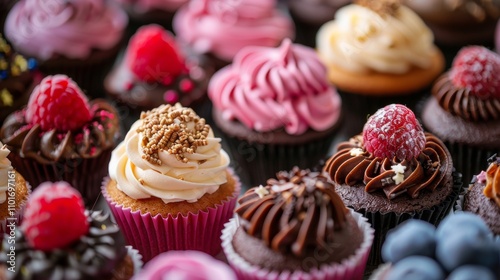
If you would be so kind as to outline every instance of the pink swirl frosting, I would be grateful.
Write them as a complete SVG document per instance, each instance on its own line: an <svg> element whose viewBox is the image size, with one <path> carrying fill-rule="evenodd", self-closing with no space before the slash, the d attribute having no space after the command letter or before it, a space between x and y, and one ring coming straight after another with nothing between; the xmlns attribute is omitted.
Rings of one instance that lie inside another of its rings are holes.
<svg viewBox="0 0 500 280"><path fill-rule="evenodd" d="M5 34L17 50L26 55L34 56L42 60L46 60L58 55L64 56L68 58L82 59L88 57L93 49L109 49L116 45L122 37L123 33L128 21L127 15L120 8L110 5L104 0L24 0L17 3L8 15L5 26Z"/></svg>
<svg viewBox="0 0 500 280"><path fill-rule="evenodd" d="M190 45L199 53L211 53L220 58L229 61L245 46L266 46L273 47L278 45L284 38L293 37L294 31L293 23L290 18L276 8L276 0L198 0L181 7L174 18L173 26L176 33L179 38Z"/></svg>
<svg viewBox="0 0 500 280"><path fill-rule="evenodd" d="M209 96L216 108L223 111L223 117L229 120L237 119L251 129L263 132L270 131L284 127L287 133L291 135L298 135L304 133L310 128L317 131L322 131L331 127L339 119L341 108L341 100L335 89L328 84L326 76L326 69L313 49L296 44L292 44L289 39L285 39L279 48L257 47L248 47L239 52L232 65L225 67L214 75L209 85Z"/></svg>

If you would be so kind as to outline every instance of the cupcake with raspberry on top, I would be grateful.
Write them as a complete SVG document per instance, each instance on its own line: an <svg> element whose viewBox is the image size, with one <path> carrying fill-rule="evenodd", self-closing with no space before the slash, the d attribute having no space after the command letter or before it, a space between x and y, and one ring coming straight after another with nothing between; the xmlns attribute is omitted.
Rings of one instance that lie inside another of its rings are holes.
<svg viewBox="0 0 500 280"><path fill-rule="evenodd" d="M110 96L124 103L134 111L138 112L155 108L163 104L174 104L178 102L185 106L198 110L194 105L200 105L206 98L206 92L208 81L215 70L202 55L197 55L191 52L186 48L181 48L171 33L160 26L153 24L141 27L131 39L124 55L117 63L114 68L106 77L104 86Z"/></svg>
<svg viewBox="0 0 500 280"><path fill-rule="evenodd" d="M14 239L4 237L1 247L0 265L0 278L15 279L109 279L114 280L129 279L139 270L142 265L141 257L136 250L125 246L125 240L117 225L111 221L109 214L104 214L99 211L90 212L85 210L84 204L80 194L66 182L45 182L34 191L27 205L23 224L15 230ZM8 269L9 252L15 243L16 269Z"/></svg>
<svg viewBox="0 0 500 280"><path fill-rule="evenodd" d="M76 83L66 76L62 75L46 76L33 91L26 107L9 115L5 121L0 131L0 140L7 145L11 152L9 156L13 166L34 188L43 182L62 180L70 182L73 186L81 192L87 204L94 203L99 194L102 178L107 175L107 165L119 134L119 124L117 110L106 101L98 99L89 102Z"/></svg>
<svg viewBox="0 0 500 280"><path fill-rule="evenodd" d="M455 184L452 176L453 162L450 154L444 144L436 136L424 132L412 111L403 105L391 104L379 110L368 119L361 134L353 137L347 141L339 143L335 154L325 164L324 169L335 184L335 188L347 206L352 208L367 217L376 231L374 244L370 260L370 265L377 265L380 261L380 247L388 230L405 220L414 218L428 221L436 225L449 212L456 198L460 184Z"/></svg>
<svg viewBox="0 0 500 280"><path fill-rule="evenodd" d="M481 171L485 159L500 151L500 55L480 46L470 46L462 49L455 58L451 69L440 77L432 87L432 96L427 99L424 105L422 113L422 122L425 128L443 140L449 149L458 172L463 173L463 182L470 182L473 176Z"/></svg>

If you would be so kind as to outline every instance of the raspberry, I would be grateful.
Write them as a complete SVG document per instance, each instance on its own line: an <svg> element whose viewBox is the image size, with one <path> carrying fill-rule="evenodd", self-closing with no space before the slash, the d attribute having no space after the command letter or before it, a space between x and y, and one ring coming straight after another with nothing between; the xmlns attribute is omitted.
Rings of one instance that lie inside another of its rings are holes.
<svg viewBox="0 0 500 280"><path fill-rule="evenodd" d="M66 182L55 182L57 183L48 182L42 183L32 194L26 207L22 226L28 243L34 248L39 250L48 251L53 249L65 247L75 241L88 232L89 225L85 211L84 204L81 195Z"/></svg>
<svg viewBox="0 0 500 280"><path fill-rule="evenodd" d="M392 159L395 157L400 161L413 159L419 155L425 145L425 136L422 128L416 119L415 115L410 109L403 105L397 104L392 104L378 110L375 114L370 117L364 127L363 132L363 139L366 150L379 158L385 158Z"/></svg>
<svg viewBox="0 0 500 280"><path fill-rule="evenodd" d="M172 35L160 26L152 24L147 26L141 27L131 39L126 54L126 62L134 74L141 80L147 82L157 82L167 84L171 83L171 81L185 70L184 59L178 48Z"/></svg>
<svg viewBox="0 0 500 280"><path fill-rule="evenodd" d="M500 98L500 55L497 54L481 46L470 46L461 49L455 58L450 73L450 77L454 85L461 88L465 88L469 90L471 94L476 96L481 99L496 98Z"/></svg>
<svg viewBox="0 0 500 280"><path fill-rule="evenodd" d="M34 124L39 124L44 131L55 129L63 132L76 130L84 126L92 117L87 98L76 84L68 77L64 75L46 76L37 87L33 91L28 102L26 113L26 118L29 123Z"/></svg>

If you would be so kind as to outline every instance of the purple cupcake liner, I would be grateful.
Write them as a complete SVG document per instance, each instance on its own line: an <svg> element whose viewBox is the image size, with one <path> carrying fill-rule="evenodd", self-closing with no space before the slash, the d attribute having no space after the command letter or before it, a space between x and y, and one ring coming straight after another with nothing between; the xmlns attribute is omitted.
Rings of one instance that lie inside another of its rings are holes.
<svg viewBox="0 0 500 280"><path fill-rule="evenodd" d="M235 252L232 242L233 237L239 226L237 217L233 218L226 224L221 237L223 250L231 267L233 268L240 280L259 280L264 279L268 280L281 279L279 280L294 279L300 280L305 279L323 279L340 280L363 279L363 275L373 239L374 231L364 217L350 209L351 214L364 234L364 240L353 256L349 257L340 263L326 264L309 272L305 272L300 270L292 271L274 271L262 268L252 265Z"/></svg>
<svg viewBox="0 0 500 280"><path fill-rule="evenodd" d="M74 188L80 192L84 200L86 206L92 206L97 199L100 193L100 188L103 178L107 176L108 172L107 168L111 155L112 149L103 150L96 158L82 158L63 160L54 163L42 164L33 159L28 158L24 158L14 153L10 153L8 157L11 161L12 165L30 184L34 189L43 182L50 181L54 182L59 181L66 181Z"/></svg>
<svg viewBox="0 0 500 280"><path fill-rule="evenodd" d="M102 192L116 221L123 233L128 243L138 250L143 257L145 263L161 253L172 250L196 250L204 252L213 256L217 255L221 250L219 238L225 223L232 217L236 202L241 189L238 176L237 178L229 168L231 174L235 180L235 191L233 195L220 203L206 209L197 213L189 213L185 216L180 214L174 215L169 214L166 218L159 215L153 216L149 213L141 214L139 210L135 211L113 202L105 189L110 179L106 178L103 183L102 188Z"/></svg>
<svg viewBox="0 0 500 280"><path fill-rule="evenodd" d="M5 218L0 221L0 236L2 236L7 233L8 234L10 234L10 228L7 228L7 225L11 223L10 222L14 221L17 227L21 225L24 214L24 212L28 199L31 194L32 190L31 186L27 180L26 182L26 186L28 190L28 192L27 196L25 200L21 202L17 209L15 210L14 215L5 217ZM9 196L7 194L7 200L3 203L8 203L8 198Z"/></svg>

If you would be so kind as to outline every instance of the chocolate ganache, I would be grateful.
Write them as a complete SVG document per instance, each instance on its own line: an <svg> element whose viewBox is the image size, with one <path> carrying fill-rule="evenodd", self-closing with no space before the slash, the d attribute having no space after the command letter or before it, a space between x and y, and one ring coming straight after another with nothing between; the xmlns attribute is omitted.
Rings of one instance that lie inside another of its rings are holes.
<svg viewBox="0 0 500 280"><path fill-rule="evenodd" d="M341 142L337 147L337 153L329 159L325 165L324 169L330 176L333 181L338 184L343 184L354 187L364 186L366 192L373 192L382 190L388 199L393 199L400 195L406 193L412 198L417 198L422 190L434 191L441 185L444 179L450 176L452 168L452 163L443 143L436 137L429 133L425 133L425 146L419 155L413 159L400 161L396 159L380 158L375 157L364 148L362 135L358 135L345 142Z"/></svg>
<svg viewBox="0 0 500 280"><path fill-rule="evenodd" d="M87 215L90 227L88 233L72 244L65 248L48 251L35 250L30 246L25 237L22 230L16 229L15 239L16 257L16 267L15 272L7 272L7 279L89 279L111 279L113 271L117 266L125 258L127 251L124 238L119 229L111 220L109 214L103 214L99 211L95 211ZM10 248L9 239L4 238L1 250L0 261L4 265L8 260L8 254Z"/></svg>
<svg viewBox="0 0 500 280"><path fill-rule="evenodd" d="M266 186L261 186L248 190L239 200L240 205L235 211L239 217L243 228L248 235L261 239L272 250L286 254L290 253L297 257L303 257L308 255L316 249L324 249L334 242L336 232L345 228L347 223L348 210L334 189L333 185L327 182L327 178L316 172L295 168L290 172L281 171L277 175L277 179L269 179Z"/></svg>
<svg viewBox="0 0 500 280"><path fill-rule="evenodd" d="M62 159L87 158L94 158L100 155L103 151L114 147L116 141L119 133L119 125L118 114L115 108L106 101L97 99L89 102L91 112L93 112L92 119L81 128L73 131L59 131L53 130L43 131L39 124L30 124L26 119L26 109L18 111L8 116L3 125L0 131L0 137L4 143L8 145L11 150L20 151L21 157L34 159L42 164L47 164L56 162Z"/></svg>

